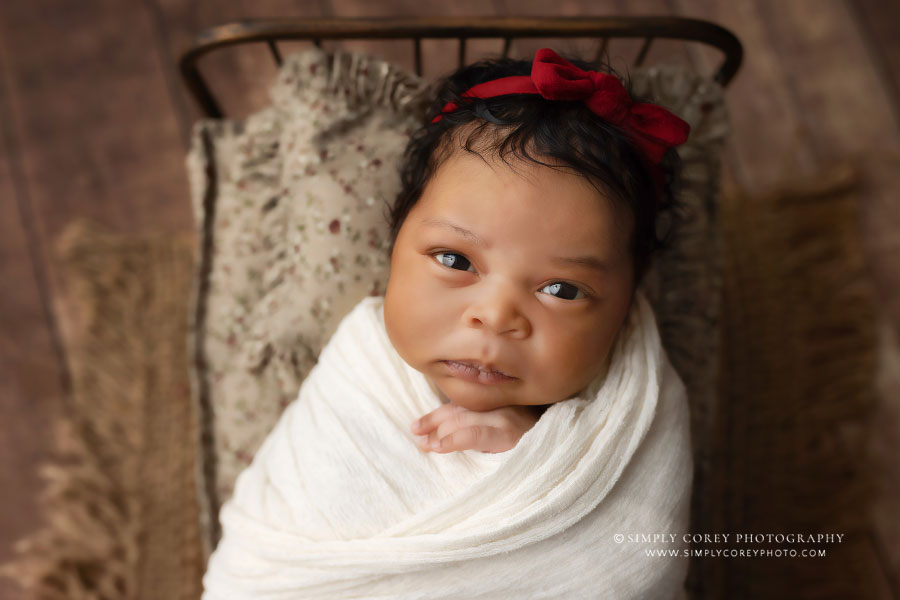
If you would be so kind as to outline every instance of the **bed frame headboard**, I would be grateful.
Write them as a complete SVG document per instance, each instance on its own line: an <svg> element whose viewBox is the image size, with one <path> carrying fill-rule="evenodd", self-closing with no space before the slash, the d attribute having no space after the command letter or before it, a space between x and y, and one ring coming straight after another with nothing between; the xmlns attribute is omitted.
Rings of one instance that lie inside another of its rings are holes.
<svg viewBox="0 0 900 600"><path fill-rule="evenodd" d="M250 43L263 43L267 45L276 64L280 65L283 59L277 42L285 40L307 40L320 47L324 40L411 40L416 74L422 76L422 52L421 43L423 39L458 39L458 66L466 64L467 40L488 38L503 39L503 57L508 56L513 40L521 38L598 38L601 42L597 51L598 59L608 52L610 40L617 38L642 38L643 42L632 64L636 67L642 65L654 40L660 38L702 43L721 50L724 57L712 78L725 87L741 66L743 50L740 42L730 31L711 22L689 18L667 17L543 17L364 18L267 19L228 23L203 30L197 36L192 46L182 53L179 66L183 81L206 116L210 118L222 118L224 114L219 103L200 72L198 62L202 56L221 48Z"/></svg>

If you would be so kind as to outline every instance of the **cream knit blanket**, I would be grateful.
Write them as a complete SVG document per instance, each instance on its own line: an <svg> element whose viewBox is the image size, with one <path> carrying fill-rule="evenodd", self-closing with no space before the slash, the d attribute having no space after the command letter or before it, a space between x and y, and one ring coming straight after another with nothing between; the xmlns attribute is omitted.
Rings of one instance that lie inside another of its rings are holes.
<svg viewBox="0 0 900 600"><path fill-rule="evenodd" d="M405 363L392 347L383 325L383 297L367 297L344 319L300 389L299 398L289 406L248 467L237 479L234 495L220 510L223 535L204 576L204 600L235 599L524 599L553 598L670 599L679 594L688 568L681 537L687 532L692 472L688 411L685 388L662 349L652 309L640 291L615 345L609 369L576 397L552 405L512 450L494 455L472 450L446 454L424 453L415 446L409 423L442 404L424 376ZM639 539L665 533L657 544ZM676 556L651 555L663 550Z"/></svg>

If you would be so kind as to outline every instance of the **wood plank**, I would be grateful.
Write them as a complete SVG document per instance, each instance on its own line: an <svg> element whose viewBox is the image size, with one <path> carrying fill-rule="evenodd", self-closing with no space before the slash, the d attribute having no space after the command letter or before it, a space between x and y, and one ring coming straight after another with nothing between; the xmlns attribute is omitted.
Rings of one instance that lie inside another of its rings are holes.
<svg viewBox="0 0 900 600"><path fill-rule="evenodd" d="M875 0L849 0L847 4L848 11L854 14L862 35L862 40L867 46L871 63L878 72L882 83L891 96L891 103L896 121L900 121L900 3Z"/></svg>
<svg viewBox="0 0 900 600"><path fill-rule="evenodd" d="M894 598L900 598L900 522L896 509L900 503L900 462L897 450L900 446L900 392L900 336L892 320L886 313L882 312L878 328L880 349L880 362L875 384L881 401L873 412L869 427L869 452L874 472L880 474L876 496L872 506L873 522L872 542L874 552L879 558L883 571L893 590Z"/></svg>
<svg viewBox="0 0 900 600"><path fill-rule="evenodd" d="M153 34L146 14L114 0L104 0L77 5L43 0L7 5L3 12L0 35L6 53L17 57L10 70L9 88L17 132L22 141L23 167L40 225L41 240L51 240L74 214L90 217L116 230L184 230L189 222L189 207L182 194L187 185L181 157L170 151L178 145L178 128L167 96L158 57L146 49L153 46Z"/></svg>
<svg viewBox="0 0 900 600"><path fill-rule="evenodd" d="M13 134L13 122L6 85L9 67L8 56L0 45L0 279L3 283L3 291L0 295L0 422L5 425L0 441L0 487L3 491L3 509L0 513L0 564L14 558L13 543L43 525L44 520L35 501L42 487L37 465L53 457L53 433L48 426L61 412L68 383L56 333L52 327L52 317L48 315L49 301L41 258L34 248L34 229L19 159L20 142ZM12 600L23 597L22 592L12 580L0 577L0 597Z"/></svg>
<svg viewBox="0 0 900 600"><path fill-rule="evenodd" d="M189 45L190 37L184 33L189 31L191 37L194 33L189 10L192 4L181 0L172 1L167 4L168 14L163 11L160 3L154 0L145 0L145 5L152 24L155 51L158 57L174 113L177 119L181 137L182 147L185 152L189 149L191 128L197 114L192 105L187 91L179 75L178 64L180 53ZM179 36L177 40L171 40L173 34Z"/></svg>
<svg viewBox="0 0 900 600"><path fill-rule="evenodd" d="M861 202L863 239L881 303L887 308L896 328L900 331L900 263L896 260L900 253L900 206L896 201L896 190L900 185L900 130L892 104L889 81L882 79L866 48L864 36L846 3L835 0L828 2L769 3L766 8L773 40L792 76L786 82L798 105L803 107L806 124L818 160L823 164L849 156L868 166L868 188ZM880 396L882 427L872 431L900 430L898 407L900 388L895 388ZM893 530L875 531L889 565L900 565L900 544ZM882 512L900 504L900 490L895 479L883 481L885 487L874 509ZM880 157L895 156L892 166L880 162ZM896 460L895 450L890 459L883 455L875 460ZM882 366L887 358L882 352Z"/></svg>
<svg viewBox="0 0 900 600"><path fill-rule="evenodd" d="M863 37L845 3L841 0L803 1L786 3L769 0L758 4L768 28L773 49L779 52L781 63L789 76L782 82L802 110L804 129L820 164L871 150L900 152L900 129L894 118L889 94L868 56Z"/></svg>
<svg viewBox="0 0 900 600"><path fill-rule="evenodd" d="M746 45L745 65L728 97L734 131L732 143L739 168L744 174L739 184L746 189L765 189L786 175L777 166L782 161L792 172L818 168L840 158L860 156L877 148L879 153L896 152L900 139L886 86L866 52L863 33L857 27L844 2L745 3L712 3L681 0L687 14L706 15L732 29ZM861 205L863 237L883 305L900 307L895 295L900 293L900 268L895 259L900 252L897 236L900 212L891 198L898 183L898 169L882 162L868 165L870 185ZM869 553L865 567L885 578L896 572L898 549L896 530L884 516L898 504L896 469L883 469L885 487L874 508L883 517L874 534L885 554L888 569L875 570ZM889 465L896 465L896 455L884 456L887 431L900 427L895 406L900 390L894 380L890 391L882 387L879 424L873 423L870 434L882 455L875 458ZM793 146L801 160L787 153ZM773 123L768 127L760 127L759 123ZM889 584L897 589L896 580Z"/></svg>
<svg viewBox="0 0 900 600"><path fill-rule="evenodd" d="M64 338L70 333L64 282L57 271L52 245L59 232L75 216L90 218L115 231L176 231L190 229L191 216L177 120L170 105L157 54L145 50L154 43L147 15L119 2L104 0L79 6L45 0L13 4L4 9L0 23L0 42L6 55L17 59L9 64L8 79L9 104L14 133L21 142L20 152L24 184L34 216L35 244L46 267L49 290ZM61 29L70 33L60 37Z"/></svg>
<svg viewBox="0 0 900 600"><path fill-rule="evenodd" d="M42 488L35 475L35 464L50 457L52 437L47 424L62 411L61 369L56 348L69 330L64 286L54 257L53 239L74 216L87 216L118 231L158 230L173 231L190 229L190 211L177 122L166 95L157 55L149 52L153 40L146 15L129 4L106 0L75 4L40 0L5 4L0 14L0 54L2 58L2 160L0 212L2 275L6 284L0 307L3 342L0 372L3 423L10 424L2 439L2 489L7 490L0 532L2 558L8 557L11 541L35 527L37 492ZM0 595L13 598L16 592L2 588Z"/></svg>
<svg viewBox="0 0 900 600"><path fill-rule="evenodd" d="M726 93L732 132L729 142L731 165L737 184L749 194L755 194L771 188L791 174L812 172L816 165L812 144L802 126L801 107L797 107L784 85L788 75L769 39L769 24L759 11L757 3L742 2L724 3L713 0L675 0L674 4L682 16L706 19L722 25L735 33L745 48L744 61L736 78L729 86ZM778 124L763 128L759 124Z"/></svg>

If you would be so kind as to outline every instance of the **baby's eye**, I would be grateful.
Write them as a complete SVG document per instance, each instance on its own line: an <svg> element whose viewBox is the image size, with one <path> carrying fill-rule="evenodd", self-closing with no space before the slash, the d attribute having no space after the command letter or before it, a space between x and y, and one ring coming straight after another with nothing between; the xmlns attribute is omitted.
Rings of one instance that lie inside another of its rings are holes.
<svg viewBox="0 0 900 600"><path fill-rule="evenodd" d="M572 284L565 282L555 282L542 288L542 291L547 290L550 295L566 300L572 300L584 298L585 296L584 292L578 287Z"/></svg>
<svg viewBox="0 0 900 600"><path fill-rule="evenodd" d="M471 266L470 261L460 254L448 252L440 252L433 255L441 264L450 268L464 271L468 271Z"/></svg>

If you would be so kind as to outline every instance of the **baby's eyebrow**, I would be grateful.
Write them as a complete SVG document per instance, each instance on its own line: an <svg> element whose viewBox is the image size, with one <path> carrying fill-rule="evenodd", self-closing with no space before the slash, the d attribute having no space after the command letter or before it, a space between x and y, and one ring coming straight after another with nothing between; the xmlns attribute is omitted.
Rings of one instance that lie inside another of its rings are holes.
<svg viewBox="0 0 900 600"><path fill-rule="evenodd" d="M583 266L606 273L610 271L611 267L609 263L593 256L578 256L576 257L552 257L551 260L558 263L565 263Z"/></svg>
<svg viewBox="0 0 900 600"><path fill-rule="evenodd" d="M461 226L444 219L433 217L422 221L422 225L431 225L444 227L452 229L461 235L475 245L484 247L488 245L483 239L473 232Z"/></svg>

